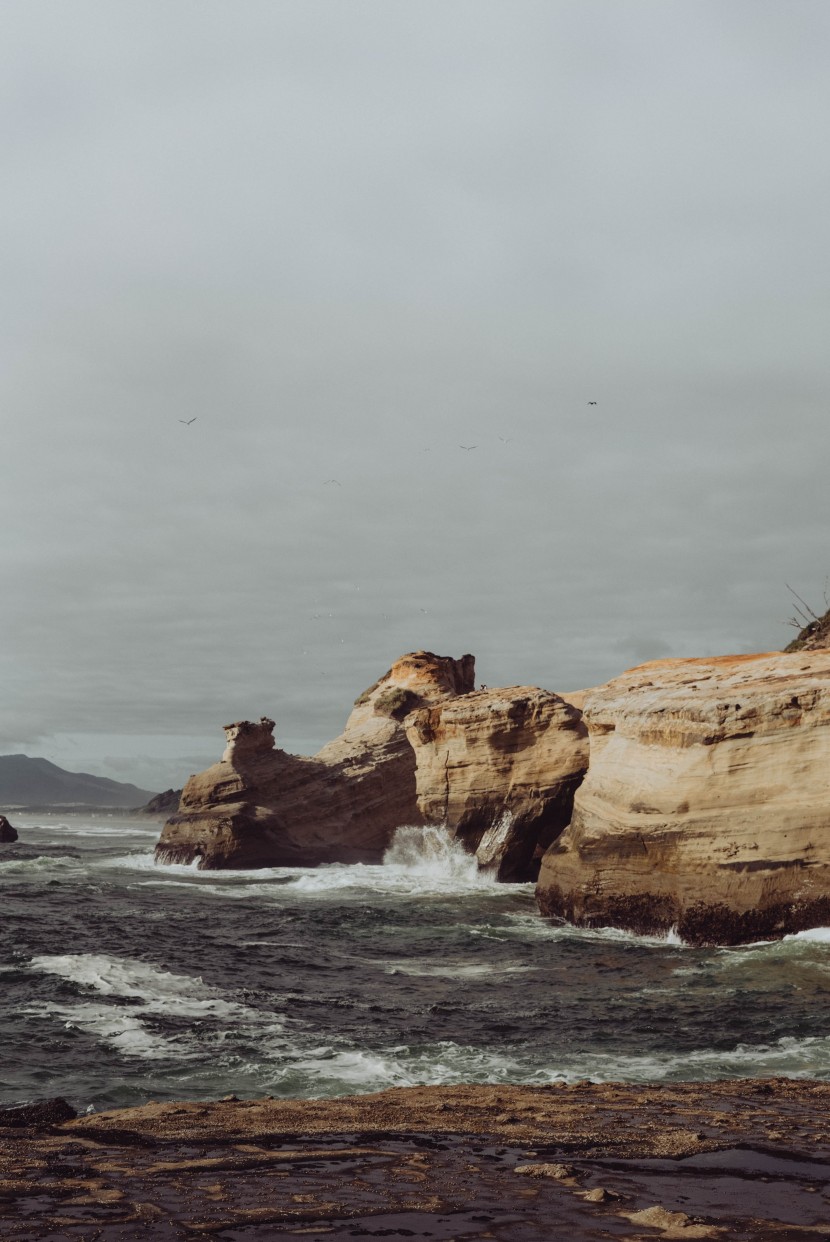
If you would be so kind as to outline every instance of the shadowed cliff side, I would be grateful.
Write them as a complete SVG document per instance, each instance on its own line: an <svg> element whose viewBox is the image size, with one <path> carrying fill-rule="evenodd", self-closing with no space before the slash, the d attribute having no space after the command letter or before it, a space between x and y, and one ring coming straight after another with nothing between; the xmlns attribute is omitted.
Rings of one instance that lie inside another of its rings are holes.
<svg viewBox="0 0 830 1242"><path fill-rule="evenodd" d="M618 926L642 933L665 931L675 925L684 939L698 943L742 943L830 923L830 651L801 651L794 653L660 661L641 666L585 695L585 720L590 733L591 761L587 777L576 793L572 824L544 855L537 893L541 911L581 924Z"/></svg>
<svg viewBox="0 0 830 1242"><path fill-rule="evenodd" d="M273 721L239 722L226 726L227 746L220 763L190 778L184 788L178 811L165 824L156 851L158 861L188 863L198 859L199 868L209 869L380 862L397 826L422 822L416 799L415 758L401 721L410 711L473 690L474 658L468 655L458 660L421 651L403 657L378 681L358 698L343 733L312 758L292 755L274 747Z"/></svg>

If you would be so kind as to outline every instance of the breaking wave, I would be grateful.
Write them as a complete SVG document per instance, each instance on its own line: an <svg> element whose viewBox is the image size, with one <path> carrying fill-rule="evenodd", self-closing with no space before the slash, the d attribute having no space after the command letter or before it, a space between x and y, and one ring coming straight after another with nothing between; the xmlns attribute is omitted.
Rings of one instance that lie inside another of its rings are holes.
<svg viewBox="0 0 830 1242"><path fill-rule="evenodd" d="M120 1002L109 1006L87 1001L72 1006L63 1003L31 1006L27 1012L35 1016L61 1019L67 1027L75 1026L113 1046L125 1055L154 1058L175 1055L200 1056L199 1040L194 1038L194 1021L201 1021L212 1035L223 1024L243 1033L252 1031L259 1037L281 1032L284 1025L281 1016L258 1010L227 998L221 990L204 983L200 977L180 975L145 962L102 954L67 954L34 957L29 964L32 971L58 976L84 990ZM187 1020L185 1031L173 1040L152 1027L156 1019Z"/></svg>

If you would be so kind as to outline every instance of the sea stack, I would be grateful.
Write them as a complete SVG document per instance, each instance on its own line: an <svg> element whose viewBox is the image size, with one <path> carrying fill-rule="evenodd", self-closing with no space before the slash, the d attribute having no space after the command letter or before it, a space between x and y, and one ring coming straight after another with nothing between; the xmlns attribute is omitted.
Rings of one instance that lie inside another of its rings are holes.
<svg viewBox="0 0 830 1242"><path fill-rule="evenodd" d="M694 943L743 943L830 923L830 650L800 650L795 652L653 662L639 667L586 694L583 714L590 740L590 767L576 794L572 822L544 855L537 892L541 912L584 925L609 925L648 934L676 927L683 938Z"/></svg>
<svg viewBox="0 0 830 1242"><path fill-rule="evenodd" d="M235 722L225 727L227 746L220 762L186 782L177 811L166 823L155 851L161 862L197 862L204 869L311 866L327 863L380 863L397 826L423 823L416 796L415 756L401 722L410 712L473 690L475 661L469 654L456 659L420 650L405 656L357 699L342 734L312 757L295 756L275 747L273 719Z"/></svg>
<svg viewBox="0 0 830 1242"><path fill-rule="evenodd" d="M11 824L8 820L5 815L0 814L0 843L13 843L18 840L18 832Z"/></svg>

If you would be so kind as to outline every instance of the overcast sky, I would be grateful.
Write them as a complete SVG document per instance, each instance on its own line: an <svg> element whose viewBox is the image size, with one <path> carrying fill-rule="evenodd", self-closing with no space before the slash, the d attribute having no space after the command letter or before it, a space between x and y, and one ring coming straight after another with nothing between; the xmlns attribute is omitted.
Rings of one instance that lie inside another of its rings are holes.
<svg viewBox="0 0 830 1242"><path fill-rule="evenodd" d="M480 681L571 689L598 683L647 658L778 649L792 638L787 582L823 611L830 510L828 419L830 8L826 0L67 0L6 0L0 12L2 545L0 754L19 751L160 790L220 757L226 721L270 713L286 749L312 752L341 729L353 698L407 650L476 654Z"/></svg>

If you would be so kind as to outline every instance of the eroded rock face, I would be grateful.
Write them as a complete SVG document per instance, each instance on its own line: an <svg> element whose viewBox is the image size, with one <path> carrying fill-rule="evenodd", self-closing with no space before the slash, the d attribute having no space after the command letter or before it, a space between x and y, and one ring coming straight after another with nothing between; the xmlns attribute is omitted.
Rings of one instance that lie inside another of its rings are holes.
<svg viewBox="0 0 830 1242"><path fill-rule="evenodd" d="M427 822L446 823L477 857L481 866L493 868L500 879L509 881L535 879L542 853L569 823L574 795L588 763L587 733L580 711L555 694L531 686L483 690L447 700L407 717L407 732L416 756L416 781L419 811Z"/></svg>
<svg viewBox="0 0 830 1242"><path fill-rule="evenodd" d="M830 923L830 651L802 651L704 659L657 661L637 668L585 695L585 719L590 733L591 759L588 774L576 794L572 823L544 855L537 892L541 911L587 925L611 925L641 932L660 932L676 926L684 939L699 943L740 943Z"/></svg>
<svg viewBox="0 0 830 1242"><path fill-rule="evenodd" d="M400 722L410 711L471 690L474 683L474 658L468 655L458 660L421 651L403 657L357 701L342 734L311 758L293 755L275 747L271 719L226 725L227 746L220 763L190 778L184 788L178 810L166 823L155 851L159 861L188 863L198 858L201 869L313 866L328 862L379 863L398 826L421 822L416 796L414 754Z"/></svg>

